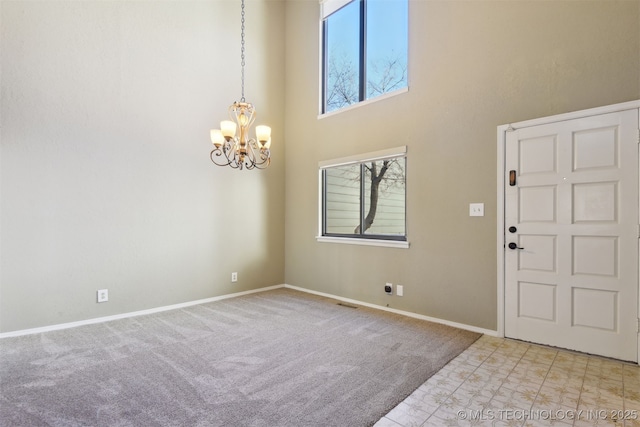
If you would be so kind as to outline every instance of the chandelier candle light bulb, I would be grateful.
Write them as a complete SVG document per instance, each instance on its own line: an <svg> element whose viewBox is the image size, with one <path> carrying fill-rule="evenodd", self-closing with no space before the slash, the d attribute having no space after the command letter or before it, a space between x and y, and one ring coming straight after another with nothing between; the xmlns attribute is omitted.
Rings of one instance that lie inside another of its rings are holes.
<svg viewBox="0 0 640 427"><path fill-rule="evenodd" d="M213 129L210 131L211 135L211 140L215 147L218 148L225 142L225 138L221 130L217 129Z"/></svg>
<svg viewBox="0 0 640 427"><path fill-rule="evenodd" d="M225 120L220 122L221 132L224 137L227 141L235 137L236 129L237 128L236 123L233 122L229 120Z"/></svg>
<svg viewBox="0 0 640 427"><path fill-rule="evenodd" d="M270 140L271 129L269 126L263 125L260 125L256 126L256 136L259 142L263 145L268 141Z"/></svg>

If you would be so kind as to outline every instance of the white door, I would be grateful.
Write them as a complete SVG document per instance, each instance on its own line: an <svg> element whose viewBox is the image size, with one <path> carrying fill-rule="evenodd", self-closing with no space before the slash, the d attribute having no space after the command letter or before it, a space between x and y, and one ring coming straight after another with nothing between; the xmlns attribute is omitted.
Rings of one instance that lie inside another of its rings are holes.
<svg viewBox="0 0 640 427"><path fill-rule="evenodd" d="M505 172L505 336L565 348L631 361L638 361L638 240L639 234L638 113L637 109L522 128L506 133Z"/></svg>

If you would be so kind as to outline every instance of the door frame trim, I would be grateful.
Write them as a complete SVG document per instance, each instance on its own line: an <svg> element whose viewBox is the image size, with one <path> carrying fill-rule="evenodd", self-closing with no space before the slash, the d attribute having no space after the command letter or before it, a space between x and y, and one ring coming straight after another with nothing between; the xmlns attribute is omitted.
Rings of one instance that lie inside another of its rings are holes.
<svg viewBox="0 0 640 427"><path fill-rule="evenodd" d="M506 152L506 134L511 131L523 128L547 124L629 110L638 109L640 115L640 100L627 102L555 115L497 126L497 226L497 336L505 337L505 246L506 242L504 230L505 226L505 195L504 191L506 180L505 158ZM640 317L640 283L638 283L639 290L638 315ZM640 356L640 337L638 343L638 353ZM640 213L640 205L638 208Z"/></svg>

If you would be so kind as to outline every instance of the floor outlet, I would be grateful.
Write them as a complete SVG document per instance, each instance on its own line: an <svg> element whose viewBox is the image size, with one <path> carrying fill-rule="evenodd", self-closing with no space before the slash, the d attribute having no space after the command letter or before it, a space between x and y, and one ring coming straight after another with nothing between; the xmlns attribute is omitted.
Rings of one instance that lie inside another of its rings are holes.
<svg viewBox="0 0 640 427"><path fill-rule="evenodd" d="M231 281L233 282L237 282L238 280L238 273L236 272L232 272L231 277Z"/></svg>
<svg viewBox="0 0 640 427"><path fill-rule="evenodd" d="M397 285L396 288L396 295L399 296L403 296L403 285Z"/></svg>
<svg viewBox="0 0 640 427"><path fill-rule="evenodd" d="M108 300L108 289L97 290L97 301L98 303L107 302Z"/></svg>

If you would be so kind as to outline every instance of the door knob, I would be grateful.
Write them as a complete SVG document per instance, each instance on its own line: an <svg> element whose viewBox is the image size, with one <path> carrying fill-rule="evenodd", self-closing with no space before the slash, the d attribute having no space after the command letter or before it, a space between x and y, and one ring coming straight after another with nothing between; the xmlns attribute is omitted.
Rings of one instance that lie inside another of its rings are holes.
<svg viewBox="0 0 640 427"><path fill-rule="evenodd" d="M511 233L515 233L517 230L518 229L514 226L510 226L508 229L509 232Z"/></svg>
<svg viewBox="0 0 640 427"><path fill-rule="evenodd" d="M518 245L516 243L512 242L508 244L508 247L513 250L518 249L523 250L521 249L525 249L522 247L518 247Z"/></svg>

